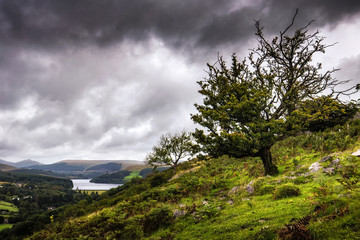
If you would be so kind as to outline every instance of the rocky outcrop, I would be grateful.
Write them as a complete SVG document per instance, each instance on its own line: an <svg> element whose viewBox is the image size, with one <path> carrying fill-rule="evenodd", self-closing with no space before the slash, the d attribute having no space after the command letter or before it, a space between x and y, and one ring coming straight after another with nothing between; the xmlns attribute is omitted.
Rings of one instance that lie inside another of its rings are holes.
<svg viewBox="0 0 360 240"><path fill-rule="evenodd" d="M254 187L252 185L254 182L254 180L253 180L245 187L246 189L249 194L253 194L254 190Z"/></svg>
<svg viewBox="0 0 360 240"><path fill-rule="evenodd" d="M312 164L309 168L310 173L314 173L320 171L318 170L322 169L322 166L318 163L320 162L316 162Z"/></svg>
<svg viewBox="0 0 360 240"><path fill-rule="evenodd" d="M351 154L353 156L360 157L360 149L357 150L357 151Z"/></svg>

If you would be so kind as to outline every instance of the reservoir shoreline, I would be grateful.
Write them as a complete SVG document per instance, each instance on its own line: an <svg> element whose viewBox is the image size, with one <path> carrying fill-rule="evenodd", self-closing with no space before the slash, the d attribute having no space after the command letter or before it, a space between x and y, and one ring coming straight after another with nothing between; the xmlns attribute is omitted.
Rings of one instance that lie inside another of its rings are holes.
<svg viewBox="0 0 360 240"><path fill-rule="evenodd" d="M92 179L71 179L71 180L73 183L73 190L108 190L112 188L115 188L122 185L123 184L116 184L98 183L93 183L89 181Z"/></svg>

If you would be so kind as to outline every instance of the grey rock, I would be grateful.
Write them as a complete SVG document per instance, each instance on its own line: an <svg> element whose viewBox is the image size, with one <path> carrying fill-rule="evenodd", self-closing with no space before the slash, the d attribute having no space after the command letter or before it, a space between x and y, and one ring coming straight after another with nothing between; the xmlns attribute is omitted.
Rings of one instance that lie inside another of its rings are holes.
<svg viewBox="0 0 360 240"><path fill-rule="evenodd" d="M180 210L176 209L173 214L174 216L174 217L178 218L179 217L185 216L186 214L187 213L183 210Z"/></svg>
<svg viewBox="0 0 360 240"><path fill-rule="evenodd" d="M230 200L226 202L230 205L233 205L235 203L231 200Z"/></svg>
<svg viewBox="0 0 360 240"><path fill-rule="evenodd" d="M252 185L254 182L254 180L253 180L245 187L248 193L251 194L254 192L254 187L253 189Z"/></svg>
<svg viewBox="0 0 360 240"><path fill-rule="evenodd" d="M316 162L312 164L309 168L310 173L314 173L320 170L322 167L319 163L320 162Z"/></svg>
<svg viewBox="0 0 360 240"><path fill-rule="evenodd" d="M297 170L305 166L303 165L298 165L296 168Z"/></svg>
<svg viewBox="0 0 360 240"><path fill-rule="evenodd" d="M350 155L355 156L360 157L360 149L359 148L358 150Z"/></svg>
<svg viewBox="0 0 360 240"><path fill-rule="evenodd" d="M253 194L254 190L254 189L251 185L247 185L246 188L246 189L249 194Z"/></svg>
<svg viewBox="0 0 360 240"><path fill-rule="evenodd" d="M329 168L325 168L324 167L323 172L329 174L333 174L335 171L336 170L332 167L327 167Z"/></svg>
<svg viewBox="0 0 360 240"><path fill-rule="evenodd" d="M336 166L340 163L340 159L338 158L334 160L333 160L328 167L335 166Z"/></svg>
<svg viewBox="0 0 360 240"><path fill-rule="evenodd" d="M252 199L246 198L242 198L242 201L250 201Z"/></svg>
<svg viewBox="0 0 360 240"><path fill-rule="evenodd" d="M209 205L209 203L205 200L201 203L204 205Z"/></svg>
<svg viewBox="0 0 360 240"><path fill-rule="evenodd" d="M332 156L330 155L328 156L327 156L321 159L320 161L321 163L324 162L328 161L332 159Z"/></svg>
<svg viewBox="0 0 360 240"><path fill-rule="evenodd" d="M228 195L231 195L237 193L240 189L240 187L238 186L236 186L232 188L228 193Z"/></svg>

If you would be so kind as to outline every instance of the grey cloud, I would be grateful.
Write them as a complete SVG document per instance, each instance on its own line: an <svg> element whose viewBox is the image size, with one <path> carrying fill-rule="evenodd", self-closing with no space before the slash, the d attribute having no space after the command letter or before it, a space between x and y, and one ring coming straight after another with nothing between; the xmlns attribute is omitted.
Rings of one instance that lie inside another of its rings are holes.
<svg viewBox="0 0 360 240"><path fill-rule="evenodd" d="M170 46L185 48L205 48L223 45L229 43L234 43L253 35L253 19L262 19L271 25L281 24L284 14L291 17L296 8L300 8L301 15L306 21L316 19L318 25L335 24L340 20L358 13L360 8L360 2L355 0L349 0L341 2L333 0L297 1L274 0L262 2L258 4L244 7L240 3L235 7L236 0L217 1L213 0L153 1L139 0L135 1L117 0L104 0L100 1L84 0L63 0L59 1L49 0L38 1L34 0L21 0L13 1L1 0L0 18L2 23L0 27L0 36L3 41L11 41L32 46L44 47L48 46L52 47L65 44L73 44L80 45L94 43L102 46L128 39L136 41L141 41L154 35L166 41Z"/></svg>
<svg viewBox="0 0 360 240"><path fill-rule="evenodd" d="M218 51L229 53L247 48L250 39L254 37L254 19L261 19L268 32L277 32L291 20L296 8L300 8L299 25L315 19L314 28L326 25L335 26L343 20L347 20L358 14L360 1L311 1L259 0L255 3L251 0L238 1L234 0L186 0L178 1L160 0L156 1L142 0L133 1L123 0L0 0L0 126L4 129L0 137L1 159L15 152L22 158L28 158L32 149L39 150L36 156L50 155L55 156L70 155L75 152L81 155L122 151L137 152L150 150L161 134L170 131L193 127L189 114L193 109L193 103L199 98L196 81L202 79L206 62L211 62ZM351 59L342 64L346 69L359 59Z"/></svg>

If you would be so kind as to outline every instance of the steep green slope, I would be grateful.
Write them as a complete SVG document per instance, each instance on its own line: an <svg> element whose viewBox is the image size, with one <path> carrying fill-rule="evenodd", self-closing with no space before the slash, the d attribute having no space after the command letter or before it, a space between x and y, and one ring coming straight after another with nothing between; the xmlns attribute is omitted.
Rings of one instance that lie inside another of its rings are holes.
<svg viewBox="0 0 360 240"><path fill-rule="evenodd" d="M360 177L360 158L350 154L360 148L360 121L356 120L349 125L341 126L318 133L309 133L287 139L273 146L272 151L280 171L277 176L264 176L261 161L257 158L247 158L237 159L224 156L216 159L194 160L180 164L176 173L170 169L161 173L149 175L146 179L134 179L122 186L104 193L98 201L86 200L55 214L55 221L44 230L35 234L31 239L59 239L63 238L86 239L359 239L360 229L358 222L360 218L360 198L358 181ZM318 166L319 170L315 171L314 166Z"/></svg>

